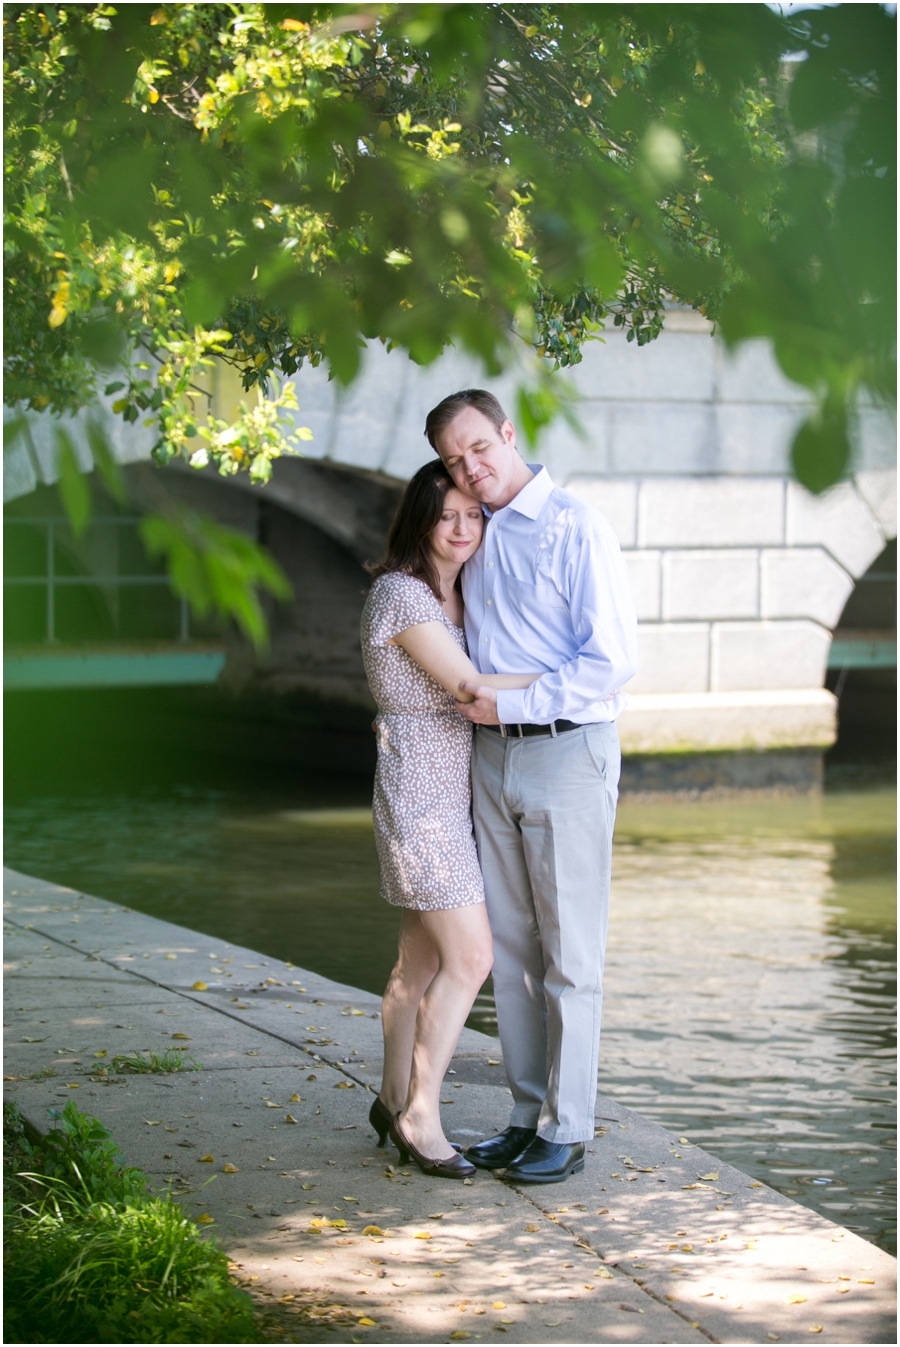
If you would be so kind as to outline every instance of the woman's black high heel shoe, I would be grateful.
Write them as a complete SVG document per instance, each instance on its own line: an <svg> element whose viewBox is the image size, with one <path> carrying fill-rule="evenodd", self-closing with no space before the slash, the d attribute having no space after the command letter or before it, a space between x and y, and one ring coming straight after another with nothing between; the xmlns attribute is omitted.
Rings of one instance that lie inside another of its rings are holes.
<svg viewBox="0 0 900 1347"><path fill-rule="evenodd" d="M373 1103L369 1115L369 1122L377 1134L379 1147L385 1148L393 1117L378 1095ZM461 1147L455 1143L451 1143L452 1149L461 1154Z"/></svg>
<svg viewBox="0 0 900 1347"><path fill-rule="evenodd" d="M379 1097L376 1097L369 1112L369 1122L377 1134L379 1147L385 1148L393 1117L390 1112Z"/></svg>
<svg viewBox="0 0 900 1347"><path fill-rule="evenodd" d="M475 1167L458 1152L451 1159L443 1160L429 1158L419 1153L403 1132L398 1120L399 1115L392 1120L390 1131L391 1140L398 1150L401 1164L406 1164L411 1157L423 1173L431 1176L462 1180L470 1177L476 1172Z"/></svg>

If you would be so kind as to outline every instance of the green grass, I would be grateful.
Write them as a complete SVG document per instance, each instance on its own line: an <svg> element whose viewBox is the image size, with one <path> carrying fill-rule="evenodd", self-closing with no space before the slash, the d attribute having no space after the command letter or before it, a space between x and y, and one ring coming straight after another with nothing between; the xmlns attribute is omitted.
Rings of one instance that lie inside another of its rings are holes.
<svg viewBox="0 0 900 1347"><path fill-rule="evenodd" d="M15 1104L4 1106L4 1339L11 1343L257 1343L263 1336L249 1297L230 1282L227 1256L169 1199L150 1194L142 1171L124 1166L108 1129L69 1101L62 1113L51 1111L56 1124L47 1137L36 1143L29 1141Z"/></svg>
<svg viewBox="0 0 900 1347"><path fill-rule="evenodd" d="M182 1049L169 1049L162 1053L152 1052L129 1055L118 1055L113 1058L110 1067L111 1073L171 1073L183 1071L197 1071L202 1069L202 1064L191 1058L184 1058Z"/></svg>

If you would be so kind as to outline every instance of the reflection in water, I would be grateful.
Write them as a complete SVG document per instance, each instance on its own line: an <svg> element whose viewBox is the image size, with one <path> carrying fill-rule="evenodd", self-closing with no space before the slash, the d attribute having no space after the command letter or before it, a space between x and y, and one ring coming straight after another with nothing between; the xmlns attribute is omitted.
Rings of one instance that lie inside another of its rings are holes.
<svg viewBox="0 0 900 1347"><path fill-rule="evenodd" d="M887 1248L893 1249L892 1203L894 948L894 797L886 792L807 799L660 805L622 805L616 839L600 1089ZM392 965L399 914L380 900L370 813L338 787L313 801L196 791L31 800L7 806L7 863L294 963L378 993ZM471 1022L490 1031L494 1026L492 1002L486 992Z"/></svg>

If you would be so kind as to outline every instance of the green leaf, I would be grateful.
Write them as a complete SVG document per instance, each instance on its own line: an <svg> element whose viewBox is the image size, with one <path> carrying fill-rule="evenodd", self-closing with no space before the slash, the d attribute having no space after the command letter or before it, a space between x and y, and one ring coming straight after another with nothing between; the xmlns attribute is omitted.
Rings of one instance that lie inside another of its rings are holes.
<svg viewBox="0 0 900 1347"><path fill-rule="evenodd" d="M812 492L818 494L835 484L845 475L849 463L851 451L845 407L826 403L824 408L817 409L799 429L792 445L792 461L795 474L799 481Z"/></svg>
<svg viewBox="0 0 900 1347"><path fill-rule="evenodd" d="M268 639L267 624L257 591L264 589L280 600L291 598L292 587L280 567L266 551L245 535L192 512L183 511L173 516L151 515L144 518L140 526L142 538L151 555L165 555L173 590L187 601L198 615L204 616L213 611L236 622L258 649L265 649Z"/></svg>
<svg viewBox="0 0 900 1347"><path fill-rule="evenodd" d="M115 459L111 445L101 425L92 419L87 424L87 438L95 464L99 470L109 491L115 500L121 504L126 501L127 495L120 465Z"/></svg>
<svg viewBox="0 0 900 1347"><path fill-rule="evenodd" d="M59 474L58 488L67 515L76 537L81 535L90 518L91 502L87 477L80 467L73 442L69 433L64 427L58 426L55 433L56 461Z"/></svg>

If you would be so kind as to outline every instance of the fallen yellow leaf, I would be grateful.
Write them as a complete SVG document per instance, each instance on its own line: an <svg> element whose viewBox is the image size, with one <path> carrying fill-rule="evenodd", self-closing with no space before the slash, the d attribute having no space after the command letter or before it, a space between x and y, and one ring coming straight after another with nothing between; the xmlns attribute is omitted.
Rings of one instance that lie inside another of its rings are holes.
<svg viewBox="0 0 900 1347"><path fill-rule="evenodd" d="M673 1302L678 1300L678 1297L676 1295L669 1293L666 1294L666 1299Z"/></svg>
<svg viewBox="0 0 900 1347"><path fill-rule="evenodd" d="M145 1124L150 1126L154 1126L161 1125L161 1120L157 1121L153 1121L144 1119Z"/></svg>
<svg viewBox="0 0 900 1347"><path fill-rule="evenodd" d="M183 1040L190 1041L190 1036L185 1033L180 1032L172 1033L172 1039Z"/></svg>
<svg viewBox="0 0 900 1347"><path fill-rule="evenodd" d="M467 1331L461 1330L456 1330L450 1334L450 1339L456 1341L460 1341L468 1339L471 1335Z"/></svg>
<svg viewBox="0 0 900 1347"><path fill-rule="evenodd" d="M698 1175L698 1178L705 1181L718 1181L719 1177L719 1171Z"/></svg>
<svg viewBox="0 0 900 1347"><path fill-rule="evenodd" d="M191 990L198 991L203 991L208 990L208 985L202 981L199 980L192 984Z"/></svg>
<svg viewBox="0 0 900 1347"><path fill-rule="evenodd" d="M808 1331L812 1333L819 1333L823 1331L823 1326L816 1324L811 1324Z"/></svg>
<svg viewBox="0 0 900 1347"><path fill-rule="evenodd" d="M487 1064L490 1066L496 1066L502 1064L501 1059L487 1059Z"/></svg>
<svg viewBox="0 0 900 1347"><path fill-rule="evenodd" d="M289 1102L295 1103L302 1102L302 1098L300 1097L298 1093L295 1093L290 1097Z"/></svg>
<svg viewBox="0 0 900 1347"><path fill-rule="evenodd" d="M682 1251L688 1252L693 1251L693 1246L690 1244L686 1244L681 1246L680 1246Z"/></svg>
<svg viewBox="0 0 900 1347"><path fill-rule="evenodd" d="M239 1168L235 1166L228 1161L224 1166L224 1172L227 1173L232 1174L240 1172Z"/></svg>
<svg viewBox="0 0 900 1347"><path fill-rule="evenodd" d="M594 1274L604 1279L611 1279L615 1276L612 1272L606 1269L602 1269L598 1272Z"/></svg>
<svg viewBox="0 0 900 1347"><path fill-rule="evenodd" d="M346 1089L350 1089L355 1088L355 1083L351 1082L343 1081L335 1084L333 1088Z"/></svg>
<svg viewBox="0 0 900 1347"><path fill-rule="evenodd" d="M873 1279L864 1278L862 1279L857 1279L857 1284L870 1285L874 1285L875 1283Z"/></svg>
<svg viewBox="0 0 900 1347"><path fill-rule="evenodd" d="M93 1058L106 1058L108 1054L107 1055L107 1050L100 1050L93 1053Z"/></svg>
<svg viewBox="0 0 900 1347"><path fill-rule="evenodd" d="M808 1297L801 1293L797 1293L784 1300L786 1304L791 1305L805 1303Z"/></svg>
<svg viewBox="0 0 900 1347"><path fill-rule="evenodd" d="M289 1112L285 1116L285 1123L297 1125L297 1121Z"/></svg>
<svg viewBox="0 0 900 1347"><path fill-rule="evenodd" d="M753 1182L748 1186L751 1188L758 1188L764 1186L759 1182Z"/></svg>
<svg viewBox="0 0 900 1347"><path fill-rule="evenodd" d="M539 1231L539 1226L532 1224L526 1226L526 1233L534 1233Z"/></svg>
<svg viewBox="0 0 900 1347"><path fill-rule="evenodd" d="M201 1224L207 1224L214 1223L214 1219L209 1213L203 1213L196 1218L196 1223Z"/></svg>
<svg viewBox="0 0 900 1347"><path fill-rule="evenodd" d="M431 1232L420 1232L415 1235L415 1239L424 1240L430 1240L432 1236Z"/></svg>
<svg viewBox="0 0 900 1347"><path fill-rule="evenodd" d="M363 1229L362 1234L367 1235L383 1236L383 1232L381 1228L376 1225L368 1225Z"/></svg>
<svg viewBox="0 0 900 1347"><path fill-rule="evenodd" d="M358 1202L359 1199L354 1196L344 1196L343 1199L346 1202Z"/></svg>
<svg viewBox="0 0 900 1347"><path fill-rule="evenodd" d="M177 955L173 954L168 954L165 956L167 960L173 960L177 959Z"/></svg>
<svg viewBox="0 0 900 1347"><path fill-rule="evenodd" d="M506 1308L506 1303L501 1301L496 1301L492 1303L495 1310L502 1310Z"/></svg>
<svg viewBox="0 0 900 1347"><path fill-rule="evenodd" d="M200 1158L199 1162L207 1162L214 1163L214 1158L212 1154L208 1154Z"/></svg>

